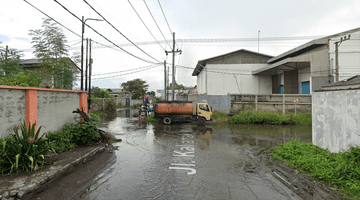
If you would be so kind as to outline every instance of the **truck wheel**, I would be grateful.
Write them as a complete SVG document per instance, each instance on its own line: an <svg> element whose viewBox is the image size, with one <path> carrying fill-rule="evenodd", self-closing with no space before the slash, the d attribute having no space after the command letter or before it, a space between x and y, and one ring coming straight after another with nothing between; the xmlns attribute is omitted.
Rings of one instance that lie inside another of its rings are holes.
<svg viewBox="0 0 360 200"><path fill-rule="evenodd" d="M171 124L171 118L169 117L164 117L163 119L163 123L167 125Z"/></svg>
<svg viewBox="0 0 360 200"><path fill-rule="evenodd" d="M198 121L198 125L204 125L205 123L205 119L203 118L199 118Z"/></svg>

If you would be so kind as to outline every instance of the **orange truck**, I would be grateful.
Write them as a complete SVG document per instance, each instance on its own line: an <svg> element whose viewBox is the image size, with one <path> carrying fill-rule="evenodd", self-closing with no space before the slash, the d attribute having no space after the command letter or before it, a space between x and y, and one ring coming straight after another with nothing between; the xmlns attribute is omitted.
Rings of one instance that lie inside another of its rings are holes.
<svg viewBox="0 0 360 200"><path fill-rule="evenodd" d="M204 125L206 121L212 121L212 114L211 107L206 103L194 103L190 101L160 101L155 103L153 107L154 115L155 119L161 119L164 124L170 124L173 122L189 122L196 121L200 125Z"/></svg>

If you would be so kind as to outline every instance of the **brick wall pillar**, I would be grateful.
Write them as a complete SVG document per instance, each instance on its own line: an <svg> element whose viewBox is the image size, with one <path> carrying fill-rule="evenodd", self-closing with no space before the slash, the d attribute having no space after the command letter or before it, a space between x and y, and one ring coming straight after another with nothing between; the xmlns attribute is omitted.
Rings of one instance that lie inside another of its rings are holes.
<svg viewBox="0 0 360 200"><path fill-rule="evenodd" d="M37 90L26 89L26 125L28 128L29 124L31 125L37 122ZM37 124L35 127L36 131L37 129Z"/></svg>

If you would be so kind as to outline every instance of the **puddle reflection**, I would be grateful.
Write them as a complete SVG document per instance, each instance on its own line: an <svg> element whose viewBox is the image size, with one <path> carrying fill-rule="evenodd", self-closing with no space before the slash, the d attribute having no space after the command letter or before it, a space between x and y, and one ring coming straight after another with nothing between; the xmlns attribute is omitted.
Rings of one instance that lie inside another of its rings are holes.
<svg viewBox="0 0 360 200"><path fill-rule="evenodd" d="M288 142L294 139L298 139L303 142L312 142L312 132L311 126L289 125L254 125L242 124L238 125L222 124L214 124L210 126L214 129L214 134L220 134L228 136L231 141L237 144L242 145L247 144L253 146L259 146L267 148L271 148L280 144Z"/></svg>

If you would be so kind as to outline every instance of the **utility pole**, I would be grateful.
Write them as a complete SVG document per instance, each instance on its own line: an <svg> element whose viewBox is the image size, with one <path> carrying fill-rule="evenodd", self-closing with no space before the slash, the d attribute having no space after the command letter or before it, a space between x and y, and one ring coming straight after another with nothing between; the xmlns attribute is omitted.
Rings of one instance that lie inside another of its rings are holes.
<svg viewBox="0 0 360 200"><path fill-rule="evenodd" d="M167 82L166 79L167 79L166 72L166 60L164 60L164 91L165 101L167 101L167 95L166 92L167 94L166 83Z"/></svg>
<svg viewBox="0 0 360 200"><path fill-rule="evenodd" d="M84 88L83 87L83 42L84 38L83 40L84 34L84 26L87 20L102 21L104 21L100 19L96 19L88 18L84 20L84 16L82 16L82 30L81 45L81 88L82 92Z"/></svg>
<svg viewBox="0 0 360 200"><path fill-rule="evenodd" d="M340 81L339 80L339 68L338 49L340 45L343 41L349 40L351 35L348 35L348 37L344 36L345 37L341 37L340 41L338 41L334 43L335 45L335 62L336 78L336 82Z"/></svg>
<svg viewBox="0 0 360 200"><path fill-rule="evenodd" d="M85 71L85 91L88 91L87 86L87 84L88 80L87 82L88 72L88 38L86 38L86 56Z"/></svg>
<svg viewBox="0 0 360 200"><path fill-rule="evenodd" d="M91 98L91 79L92 69L92 65L93 61L91 57L91 41L92 41L90 38L89 45L89 99L88 110L90 114Z"/></svg>
<svg viewBox="0 0 360 200"><path fill-rule="evenodd" d="M83 91L83 44L84 28L84 16L82 16L82 31L81 46L81 91Z"/></svg>
<svg viewBox="0 0 360 200"><path fill-rule="evenodd" d="M173 46L172 51L165 51L166 55L168 55L168 53L172 53L172 101L174 101L174 95L175 91L174 93L175 87L175 64L174 66L175 60L175 53L180 53L181 55L182 51L177 49L175 52L175 32L173 32Z"/></svg>

